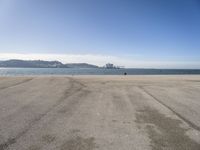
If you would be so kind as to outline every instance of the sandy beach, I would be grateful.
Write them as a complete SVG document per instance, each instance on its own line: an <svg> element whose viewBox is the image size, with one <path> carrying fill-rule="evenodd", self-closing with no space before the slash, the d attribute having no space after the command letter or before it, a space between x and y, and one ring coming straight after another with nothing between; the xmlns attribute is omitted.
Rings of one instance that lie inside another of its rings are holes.
<svg viewBox="0 0 200 150"><path fill-rule="evenodd" d="M200 150L200 76L194 76L178 75L176 76L38 76L16 77L0 77L0 150L97 150L193 150Z"/></svg>

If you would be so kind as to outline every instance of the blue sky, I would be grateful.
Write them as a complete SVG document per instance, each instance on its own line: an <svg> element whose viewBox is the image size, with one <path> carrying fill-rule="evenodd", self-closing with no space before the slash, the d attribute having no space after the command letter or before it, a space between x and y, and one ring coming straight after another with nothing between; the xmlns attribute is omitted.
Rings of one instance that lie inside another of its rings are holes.
<svg viewBox="0 0 200 150"><path fill-rule="evenodd" d="M82 61L102 65L107 62L111 62L129 67L173 68L200 68L200 0L109 0L0 0L0 59L18 58L31 59L44 58L48 60L57 59L66 62L72 61L75 62Z"/></svg>

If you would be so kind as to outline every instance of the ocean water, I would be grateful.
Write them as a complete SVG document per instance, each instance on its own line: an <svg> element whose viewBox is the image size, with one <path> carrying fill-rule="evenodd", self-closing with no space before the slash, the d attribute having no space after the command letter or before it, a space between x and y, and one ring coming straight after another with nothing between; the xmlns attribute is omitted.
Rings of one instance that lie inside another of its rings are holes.
<svg viewBox="0 0 200 150"><path fill-rule="evenodd" d="M126 71L127 75L173 75L196 74L200 74L200 68L199 70L191 69L114 69L94 68L51 68L0 68L0 76L16 76L35 75L123 75Z"/></svg>

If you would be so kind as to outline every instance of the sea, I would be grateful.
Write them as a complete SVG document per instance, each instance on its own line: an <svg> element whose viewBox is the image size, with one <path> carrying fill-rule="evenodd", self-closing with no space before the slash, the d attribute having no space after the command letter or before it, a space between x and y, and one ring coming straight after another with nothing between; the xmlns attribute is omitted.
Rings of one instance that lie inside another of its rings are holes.
<svg viewBox="0 0 200 150"><path fill-rule="evenodd" d="M37 75L124 75L124 73L127 73L127 75L196 75L200 74L200 69L139 69L131 68L115 69L95 68L0 68L0 76L18 76Z"/></svg>

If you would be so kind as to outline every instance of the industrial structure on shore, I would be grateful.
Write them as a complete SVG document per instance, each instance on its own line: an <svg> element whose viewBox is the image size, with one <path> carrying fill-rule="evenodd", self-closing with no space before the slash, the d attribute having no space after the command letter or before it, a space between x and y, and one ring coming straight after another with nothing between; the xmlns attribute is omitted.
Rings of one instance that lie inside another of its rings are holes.
<svg viewBox="0 0 200 150"><path fill-rule="evenodd" d="M104 68L109 69L116 69L125 68L122 66L115 66L115 65L111 63L107 63L104 67Z"/></svg>

